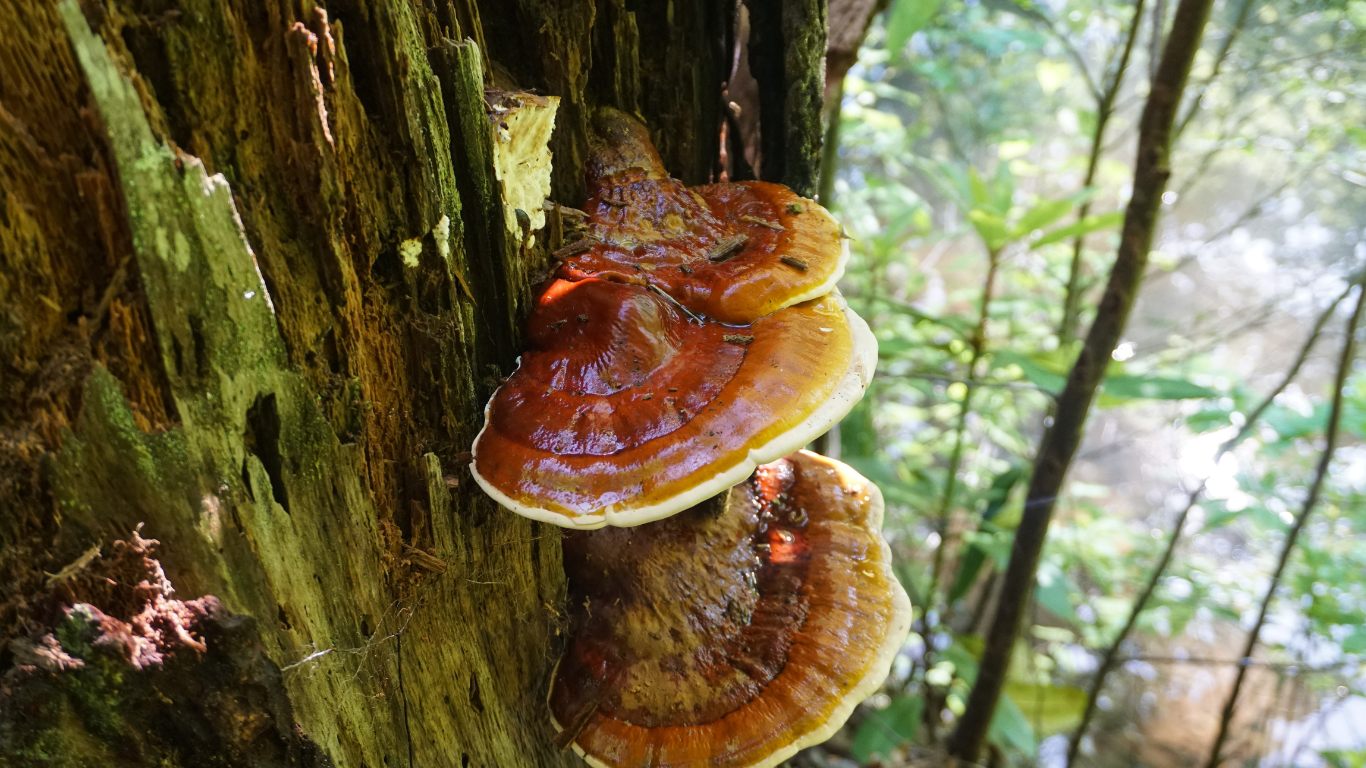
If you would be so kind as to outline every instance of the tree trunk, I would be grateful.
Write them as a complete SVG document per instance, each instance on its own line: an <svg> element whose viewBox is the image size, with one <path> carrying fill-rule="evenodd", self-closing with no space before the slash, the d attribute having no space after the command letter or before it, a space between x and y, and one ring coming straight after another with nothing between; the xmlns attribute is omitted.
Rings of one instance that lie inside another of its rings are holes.
<svg viewBox="0 0 1366 768"><path fill-rule="evenodd" d="M717 165L722 87L733 56L734 0L432 0L343 0L323 9L309 1L0 0L0 253L0 621L8 642L0 662L0 750L21 765L169 765L503 766L576 764L553 747L545 706L547 680L560 651L564 593L559 530L499 510L470 480L463 458L482 422L482 404L514 366L534 275L545 272L564 225L553 212L529 249L507 225L492 159L497 132L483 89L530 89L561 97L554 136L553 200L581 203L590 109L601 103L642 112L672 173L689 183L706 182Z"/></svg>

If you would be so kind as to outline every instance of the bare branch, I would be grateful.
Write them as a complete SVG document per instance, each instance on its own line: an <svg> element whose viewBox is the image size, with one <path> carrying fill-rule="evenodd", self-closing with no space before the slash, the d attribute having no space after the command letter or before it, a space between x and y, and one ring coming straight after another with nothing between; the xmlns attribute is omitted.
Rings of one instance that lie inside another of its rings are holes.
<svg viewBox="0 0 1366 768"><path fill-rule="evenodd" d="M1141 23L1145 0L1135 0L1134 9L1118 64L1108 78L1104 92L1097 100L1097 119L1083 187L1089 187L1093 184L1104 146L1104 138L1107 125L1114 112L1114 103L1124 78ZM1063 311L1058 333L1061 342L1066 343L1075 338L1080 314L1081 299L1084 289L1081 283L1081 273L1083 265L1083 245L1086 235L1078 235L1073 242L1073 251L1064 298ZM1090 212L1091 205L1088 199L1078 210L1077 221L1084 220Z"/></svg>
<svg viewBox="0 0 1366 768"><path fill-rule="evenodd" d="M1319 460L1309 491L1301 510L1287 534L1266 594L1261 603L1257 619L1249 633L1240 658L1247 659L1251 657L1258 642L1270 605L1274 598L1290 556L1296 545L1298 537L1319 499L1335 450L1343 405L1345 385L1352 363L1356 333L1363 308L1366 304L1366 285L1359 290L1355 307L1348 322L1335 377L1324 448ZM1219 730L1212 745L1206 768L1218 768L1222 760L1222 751L1246 675L1247 666L1240 666L1222 711Z"/></svg>
<svg viewBox="0 0 1366 768"><path fill-rule="evenodd" d="M1119 658L1119 649L1129 636L1169 566L1184 529L1188 517L1206 488L1206 482L1202 481L1198 487L1189 493L1187 503L1177 518L1167 539L1167 544L1143 589L1132 605L1127 620L1105 651L1091 684L1081 720L1069 743L1067 766L1071 765L1077 755L1080 744L1094 716L1099 695L1110 672L1126 659ZM1294 361L1279 384L1248 416L1238 433L1221 445L1214 459L1215 464L1246 437L1267 409L1298 375L1327 323L1354 286L1350 285L1319 316Z"/></svg>

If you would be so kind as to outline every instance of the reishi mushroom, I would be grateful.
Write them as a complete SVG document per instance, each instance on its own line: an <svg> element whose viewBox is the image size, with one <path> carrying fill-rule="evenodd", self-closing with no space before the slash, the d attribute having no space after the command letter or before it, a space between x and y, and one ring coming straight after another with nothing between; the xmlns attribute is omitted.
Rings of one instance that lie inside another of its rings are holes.
<svg viewBox="0 0 1366 768"><path fill-rule="evenodd" d="M752 478L729 492L729 505L704 504L669 519L635 528L567 532L564 542L565 568L570 580L572 642L555 671L548 703L559 738L597 767L774 766L803 747L823 741L841 726L854 707L881 684L910 627L910 603L890 567L890 550L880 534L884 504L878 488L839 462L803 451L757 469Z"/></svg>
<svg viewBox="0 0 1366 768"><path fill-rule="evenodd" d="M668 176L643 124L615 109L600 109L595 116L596 137L586 173L590 197L583 210L589 215L587 238L569 249L558 276L571 280L594 276L656 286L693 312L724 323L747 324L776 310L828 294L843 274L849 251L837 223L822 207L779 184L756 181L712 184L689 188Z"/></svg>
<svg viewBox="0 0 1366 768"><path fill-rule="evenodd" d="M778 185L758 183L708 185L691 190L667 176L642 124L616 110L601 110L587 174L592 197L586 211L589 236L559 253L565 260L539 296L530 320L529 347L512 376L488 402L485 424L473 445L472 475L491 497L517 514L571 528L635 525L667 517L721 493L745 479L756 466L788 454L822 434L852 408L870 382L877 356L875 337L834 288L848 254L835 223L823 209Z"/></svg>
<svg viewBox="0 0 1366 768"><path fill-rule="evenodd" d="M483 489L503 506L525 516L571 528L635 525L669 516L723 492L748 477L755 467L802 447L843 417L863 395L876 363L876 343L866 324L834 293L770 314L747 326L731 326L692 317L664 296L637 286L592 278L573 282L556 280L542 293L529 324L529 345L516 372L488 403L485 426L475 442L473 474Z"/></svg>

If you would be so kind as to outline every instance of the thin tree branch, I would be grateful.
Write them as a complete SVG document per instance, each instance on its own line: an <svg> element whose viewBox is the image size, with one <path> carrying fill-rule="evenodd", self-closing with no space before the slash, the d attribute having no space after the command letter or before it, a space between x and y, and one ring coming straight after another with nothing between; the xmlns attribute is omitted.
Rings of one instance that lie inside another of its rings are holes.
<svg viewBox="0 0 1366 768"><path fill-rule="evenodd" d="M1017 528L1000 596L986 640L976 682L959 723L948 744L950 754L962 759L974 760L985 737L1004 683L1011 655L1057 497L1081 439L1084 423L1113 351L1123 332L1146 266L1161 197L1170 176L1170 143L1176 114L1210 11L1212 0L1181 0L1141 119L1133 193L1127 209L1120 245L1096 316L1058 402L1053 424L1044 435L1035 463L1020 524Z"/></svg>
<svg viewBox="0 0 1366 768"><path fill-rule="evenodd" d="M1178 120L1174 133L1174 138L1180 138L1198 110L1200 101L1208 87L1215 82L1235 40L1244 27L1250 10L1257 0L1243 0L1238 16L1234 24L1229 30L1221 45L1209 75L1193 95L1184 115Z"/></svg>
<svg viewBox="0 0 1366 768"><path fill-rule="evenodd" d="M1258 642L1271 603L1280 584L1285 568L1297 542L1298 537L1319 499L1335 450L1343 406L1345 383L1351 367L1356 333L1363 308L1366 304L1366 285L1359 290L1355 307L1347 325L1334 382L1334 387L1324 446L1307 496L1300 512L1287 534L1266 594L1260 606L1257 619L1248 635L1240 658L1250 659ZM1212 745L1206 768L1218 768L1222 760L1222 751L1246 675L1247 666L1240 666L1222 711L1219 730Z"/></svg>
<svg viewBox="0 0 1366 768"><path fill-rule="evenodd" d="M909 373L884 376L883 378L924 380L947 384L959 383L972 387L1004 388L1013 390L1037 392L1051 397L1056 397L1056 393L1037 385L1018 382L1007 382L976 379L966 379L928 374L921 374Z"/></svg>
<svg viewBox="0 0 1366 768"><path fill-rule="evenodd" d="M927 596L932 604L937 602L937 590L941 576L945 553L952 548L949 531L958 474L964 450L968 417L971 412L971 404L976 388L972 382L978 378L977 366L985 354L986 338L986 328L1000 262L1000 250L988 248L988 270L983 287L981 307L977 323L968 341L971 348L971 354L967 372L968 383L962 399L954 434L954 443L947 471L945 486L939 507L937 524L940 542L935 551Z"/></svg>
<svg viewBox="0 0 1366 768"><path fill-rule="evenodd" d="M1104 145L1104 137L1107 125L1114 111L1114 103L1124 78L1141 23L1145 0L1135 0L1133 14L1118 63L1113 72L1107 80L1105 90L1097 102L1097 120L1083 186L1090 187L1094 182ZM1086 235L1078 235L1073 242L1073 251L1063 303L1063 314L1058 331L1059 341L1064 344L1071 341L1076 335L1082 297L1081 273L1083 265L1083 245ZM1089 199L1080 206L1077 217L1078 222L1084 220L1091 210L1091 203Z"/></svg>
<svg viewBox="0 0 1366 768"><path fill-rule="evenodd" d="M1132 605L1127 620L1105 651L1091 684L1081 720L1069 743L1066 765L1070 766L1076 758L1082 740L1095 714L1098 699L1107 677L1116 666L1124 661L1119 656L1119 650L1129 636L1169 566L1189 516L1207 486L1203 480L1198 487L1189 493L1187 503L1177 518L1167 539L1166 548L1153 569L1142 591ZM1277 387L1248 415L1239 431L1219 447L1214 459L1215 464L1247 436L1267 409L1298 375L1325 327L1340 303L1354 287L1349 285L1319 316L1294 361Z"/></svg>

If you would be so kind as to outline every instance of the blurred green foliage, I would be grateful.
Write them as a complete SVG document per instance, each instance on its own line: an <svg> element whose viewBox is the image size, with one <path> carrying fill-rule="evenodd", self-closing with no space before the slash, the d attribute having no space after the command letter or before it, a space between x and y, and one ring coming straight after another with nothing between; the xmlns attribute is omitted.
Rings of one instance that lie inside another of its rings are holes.
<svg viewBox="0 0 1366 768"><path fill-rule="evenodd" d="M918 614L915 630L884 691L855 715L851 755L862 763L938 743L948 734L973 682L996 579L1007 561L1034 453L1079 344L1058 334L1076 238L1081 237L1083 331L1118 240L1128 189L1136 124L1147 90L1153 15L1145 10L1133 59L1120 85L1091 186L1082 186L1097 123L1096 109L1133 16L1131 4L1101 0L1033 4L1028 0L896 0L876 24L843 92L840 162L832 205L852 236L853 261L841 288L881 340L879 371L868 396L839 427L839 457L882 486L888 502L887 533ZM1217 467L1209 460L1278 380L1316 315L1360 272L1366 254L1366 3L1361 0L1225 0L1216 9L1182 112L1163 224L1132 338L1116 350L1040 567L1034 601L989 738L998 760L1033 765L1043 740L1076 728L1097 655L1111 643L1164 546L1189 489L1211 480L1170 566L1123 654L1134 659L1187 644L1223 658L1262 596L1276 550L1305 493L1327 414L1326 360L1340 340L1335 320L1302 374ZM1263 653L1271 671L1295 666L1303 696L1361 694L1366 639L1366 370L1350 379L1338 460L1279 594ZM1143 717L1144 676L1121 670L1105 691L1118 704L1098 718L1088 765L1130 765L1132 720ZM1249 243L1269 253L1274 266L1251 295L1238 259ZM1000 262L980 339L977 330L988 263ZM1329 765L1360 766L1360 752L1324 753ZM1178 454L1160 461L1150 455L1156 444Z"/></svg>

